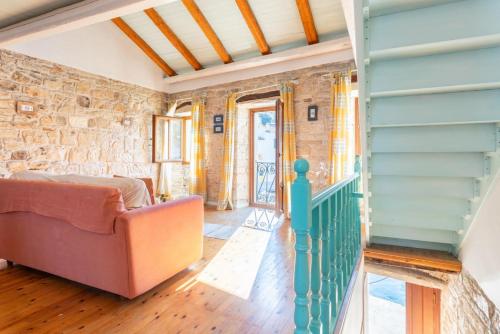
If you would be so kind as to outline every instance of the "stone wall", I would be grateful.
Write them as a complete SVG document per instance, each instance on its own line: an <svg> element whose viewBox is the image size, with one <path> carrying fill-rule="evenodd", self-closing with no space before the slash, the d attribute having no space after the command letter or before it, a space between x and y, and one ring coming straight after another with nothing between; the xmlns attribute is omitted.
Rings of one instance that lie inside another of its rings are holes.
<svg viewBox="0 0 500 334"><path fill-rule="evenodd" d="M441 303L441 323L442 333L447 334L474 334L485 333L495 334L500 333L500 311L488 298L471 275L468 274L464 269L460 275L449 275L449 281L447 287L442 290Z"/></svg>
<svg viewBox="0 0 500 334"><path fill-rule="evenodd" d="M165 105L166 94L113 80L49 62L0 49L0 177L5 177L15 172L25 170L41 170L56 174L67 173L76 173L90 175L109 175L146 176L157 177L157 169L151 162L152 114L159 114ZM24 113L16 111L17 101L33 102L35 109L34 113Z"/></svg>
<svg viewBox="0 0 500 334"><path fill-rule="evenodd" d="M207 113L207 143L208 167L207 184L208 198L211 203L216 201L219 188L220 172L223 154L223 134L213 134L213 115L225 113L225 98L229 92L246 90L273 85L288 80L297 80L298 82L295 87L295 110L297 153L299 157L308 159L311 165L309 176L312 182L314 192L326 185L326 172L328 156L328 134L330 121L327 116L330 108L330 81L322 76L340 70L344 71L353 66L351 62L330 64L278 74L231 83L176 94L168 97L171 99L187 97L194 95L206 95L207 99L206 109ZM311 122L307 121L307 106L312 104L319 105L319 120ZM278 89L276 88L268 88L257 92L263 92ZM245 150L245 147L238 146L238 150ZM242 126L236 128L241 131Z"/></svg>

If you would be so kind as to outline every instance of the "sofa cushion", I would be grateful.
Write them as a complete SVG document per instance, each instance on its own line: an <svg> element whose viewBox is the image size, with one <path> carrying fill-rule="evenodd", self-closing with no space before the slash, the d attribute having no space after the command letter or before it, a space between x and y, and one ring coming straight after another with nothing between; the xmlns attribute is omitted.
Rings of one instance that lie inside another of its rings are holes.
<svg viewBox="0 0 500 334"><path fill-rule="evenodd" d="M60 175L54 175L45 173L29 171L22 172L16 173L9 178L20 180L33 180L81 184L100 186L106 186L118 188L121 192L126 209L133 209L151 205L152 204L147 187L142 180L133 178L120 178L100 177L74 174Z"/></svg>
<svg viewBox="0 0 500 334"><path fill-rule="evenodd" d="M55 182L0 179L0 213L19 212L31 212L40 215L55 218L68 223L82 230L102 234L113 234L115 218L126 211L122 198L121 192L117 188L87 185L59 183Z"/></svg>

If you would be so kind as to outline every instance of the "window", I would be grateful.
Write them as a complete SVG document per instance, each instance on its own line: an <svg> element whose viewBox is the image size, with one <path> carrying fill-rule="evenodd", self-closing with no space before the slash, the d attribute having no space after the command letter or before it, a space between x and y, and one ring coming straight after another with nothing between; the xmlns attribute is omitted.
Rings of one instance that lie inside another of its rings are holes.
<svg viewBox="0 0 500 334"><path fill-rule="evenodd" d="M153 162L168 162L166 161L188 163L190 160L192 128L191 116L178 117L154 116L153 117Z"/></svg>

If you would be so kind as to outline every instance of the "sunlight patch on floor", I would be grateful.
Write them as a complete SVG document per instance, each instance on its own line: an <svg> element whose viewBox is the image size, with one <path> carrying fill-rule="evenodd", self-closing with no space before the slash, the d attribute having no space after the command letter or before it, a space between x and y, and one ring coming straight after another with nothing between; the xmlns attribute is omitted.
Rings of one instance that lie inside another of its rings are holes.
<svg viewBox="0 0 500 334"><path fill-rule="evenodd" d="M218 253L201 273L197 278L198 281L206 284L241 298L248 299L255 281L257 274L270 238L271 234L270 232L243 227L239 227Z"/></svg>

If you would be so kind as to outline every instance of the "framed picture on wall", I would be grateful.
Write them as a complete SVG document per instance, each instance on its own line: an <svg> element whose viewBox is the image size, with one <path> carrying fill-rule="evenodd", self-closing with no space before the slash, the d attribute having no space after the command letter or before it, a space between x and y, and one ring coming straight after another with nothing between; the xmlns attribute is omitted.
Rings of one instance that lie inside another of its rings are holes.
<svg viewBox="0 0 500 334"><path fill-rule="evenodd" d="M308 121L317 121L318 119L318 106L316 105L311 105L309 106L308 107Z"/></svg>
<svg viewBox="0 0 500 334"><path fill-rule="evenodd" d="M223 125L221 124L215 124L214 127L214 133L216 134L223 133Z"/></svg>
<svg viewBox="0 0 500 334"><path fill-rule="evenodd" d="M213 120L214 124L219 124L223 123L224 115L222 114L218 114L213 116Z"/></svg>

